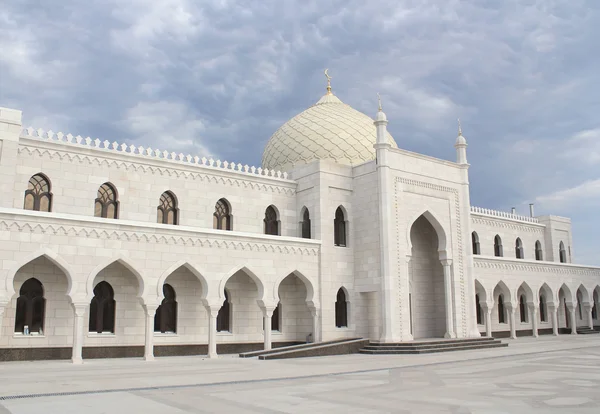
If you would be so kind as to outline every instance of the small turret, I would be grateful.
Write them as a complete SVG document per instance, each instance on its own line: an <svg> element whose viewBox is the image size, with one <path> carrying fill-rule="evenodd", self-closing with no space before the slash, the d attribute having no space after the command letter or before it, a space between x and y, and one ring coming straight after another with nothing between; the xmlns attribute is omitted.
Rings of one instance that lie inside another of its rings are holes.
<svg viewBox="0 0 600 414"><path fill-rule="evenodd" d="M378 110L374 124L376 128L377 133L376 144L389 144L387 137L387 126L388 122L385 114L382 109L381 100L379 94L377 94L378 98Z"/></svg>
<svg viewBox="0 0 600 414"><path fill-rule="evenodd" d="M455 145L457 156L457 164L468 164L466 151L467 143L465 138L462 134L462 130L460 120L458 120L458 135L456 140Z"/></svg>

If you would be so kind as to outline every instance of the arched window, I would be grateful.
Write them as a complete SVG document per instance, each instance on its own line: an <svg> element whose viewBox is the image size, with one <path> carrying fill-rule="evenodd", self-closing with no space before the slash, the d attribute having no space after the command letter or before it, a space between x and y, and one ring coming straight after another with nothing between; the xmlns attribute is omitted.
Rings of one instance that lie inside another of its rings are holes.
<svg viewBox="0 0 600 414"><path fill-rule="evenodd" d="M592 318L593 320L597 320L598 318L598 311L597 313L598 305L598 295L596 291L593 294L593 299L592 314Z"/></svg>
<svg viewBox="0 0 600 414"><path fill-rule="evenodd" d="M336 327L340 328L341 327L348 327L347 302L346 295L343 288L340 288L337 293L335 305L335 317Z"/></svg>
<svg viewBox="0 0 600 414"><path fill-rule="evenodd" d="M475 231L473 232L472 233L472 246L473 254L475 255L479 255L481 254L480 249L480 244L478 235Z"/></svg>
<svg viewBox="0 0 600 414"><path fill-rule="evenodd" d="M480 324L484 323L481 321L483 320L482 315L482 309L480 303L479 295L477 293L475 298L476 304L476 312L477 324Z"/></svg>
<svg viewBox="0 0 600 414"><path fill-rule="evenodd" d="M110 284L106 281L102 281L97 284L93 290L94 296L91 302L90 307L89 332L106 333L114 333L115 319L115 307L116 303L114 299L114 292Z"/></svg>
<svg viewBox="0 0 600 414"><path fill-rule="evenodd" d="M306 207L304 210L301 225L302 238L309 239L311 238L311 223L309 211Z"/></svg>
<svg viewBox="0 0 600 414"><path fill-rule="evenodd" d="M215 229L232 231L232 219L230 205L226 199L222 198L218 200L215 206L215 211L213 215L213 228Z"/></svg>
<svg viewBox="0 0 600 414"><path fill-rule="evenodd" d="M271 205L265 210L264 227L264 233L268 235L279 235L279 221L277 212L275 208Z"/></svg>
<svg viewBox="0 0 600 414"><path fill-rule="evenodd" d="M172 286L164 283L163 288L164 299L162 301L160 306L156 310L154 322L154 331L164 333L177 333L177 308L176 293Z"/></svg>
<svg viewBox="0 0 600 414"><path fill-rule="evenodd" d="M539 305L540 321L543 322L547 322L547 316L545 299L543 295L540 295L539 301Z"/></svg>
<svg viewBox="0 0 600 414"><path fill-rule="evenodd" d="M30 278L23 283L19 292L19 296L17 300L15 320L15 332L26 334L36 333L43 334L44 324L45 304L44 291L43 286L40 281L34 278Z"/></svg>
<svg viewBox="0 0 600 414"><path fill-rule="evenodd" d="M543 259L543 253L541 244L539 240L535 242L535 254L536 260L542 261Z"/></svg>
<svg viewBox="0 0 600 414"><path fill-rule="evenodd" d="M578 315L580 320L583 320L582 307L582 303L583 299L582 295L580 291L578 291L576 297L577 295L577 301Z"/></svg>
<svg viewBox="0 0 600 414"><path fill-rule="evenodd" d="M523 324L527 322L527 306L524 295L521 295L519 299L520 320Z"/></svg>
<svg viewBox="0 0 600 414"><path fill-rule="evenodd" d="M281 331L280 326L280 310L281 304L282 303L278 302L277 307L274 309L271 320L271 330L274 331Z"/></svg>
<svg viewBox="0 0 600 414"><path fill-rule="evenodd" d="M160 198L159 203L157 210L157 222L161 224L169 224L178 225L178 212L177 201L175 196L171 191L167 191L162 194Z"/></svg>
<svg viewBox="0 0 600 414"><path fill-rule="evenodd" d="M505 312L504 299L502 294L500 294L498 298L498 319L499 323L506 323L505 320Z"/></svg>
<svg viewBox="0 0 600 414"><path fill-rule="evenodd" d="M564 297L563 302L565 317L565 325L568 329L570 327L569 322L570 318L569 317L569 312L566 301L566 297L565 299Z"/></svg>
<svg viewBox="0 0 600 414"><path fill-rule="evenodd" d="M337 209L335 213L334 224L334 246L345 247L347 246L346 240L347 236L346 229L346 222L343 210L340 205Z"/></svg>
<svg viewBox="0 0 600 414"><path fill-rule="evenodd" d="M496 235L494 239L494 255L497 257L502 257L503 255L503 250L502 243L501 239L499 235Z"/></svg>
<svg viewBox="0 0 600 414"><path fill-rule="evenodd" d="M524 259L524 253L523 244L520 238L517 238L515 244L515 257L518 259Z"/></svg>
<svg viewBox="0 0 600 414"><path fill-rule="evenodd" d="M224 292L225 299L222 306L219 311L217 317L216 321L217 325L217 332L231 332L231 306L229 293L226 289Z"/></svg>
<svg viewBox="0 0 600 414"><path fill-rule="evenodd" d="M560 263L567 263L566 251L565 250L564 243L561 241L559 245L559 257Z"/></svg>
<svg viewBox="0 0 600 414"><path fill-rule="evenodd" d="M47 212L51 212L52 200L51 185L49 180L45 175L38 173L30 178L27 189L24 196L24 209L29 210Z"/></svg>
<svg viewBox="0 0 600 414"><path fill-rule="evenodd" d="M95 201L95 205L94 216L98 217L116 219L118 216L118 205L117 194L115 189L113 185L107 182L103 184L99 187Z"/></svg>

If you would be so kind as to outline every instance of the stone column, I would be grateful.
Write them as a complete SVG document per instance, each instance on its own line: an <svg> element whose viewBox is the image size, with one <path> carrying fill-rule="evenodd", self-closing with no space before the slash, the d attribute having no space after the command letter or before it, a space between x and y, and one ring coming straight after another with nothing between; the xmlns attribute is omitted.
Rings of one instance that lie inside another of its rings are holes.
<svg viewBox="0 0 600 414"><path fill-rule="evenodd" d="M272 336L271 323L273 312L275 308L273 307L265 307L261 310L263 311L263 321L264 343L264 350L272 350Z"/></svg>
<svg viewBox="0 0 600 414"><path fill-rule="evenodd" d="M554 337L559 335L558 314L557 316L558 311L557 306L549 304L547 304L547 307L551 315L553 333Z"/></svg>
<svg viewBox="0 0 600 414"><path fill-rule="evenodd" d="M570 322L571 328L571 334L576 336L577 332L577 326L576 313L575 311L576 305L574 304L569 305L571 306L567 305L567 306L569 313L571 324Z"/></svg>
<svg viewBox="0 0 600 414"><path fill-rule="evenodd" d="M589 328L593 330L594 328L592 311L593 307L593 304L591 303L586 303L584 306L585 311L587 315L588 320L588 324Z"/></svg>
<svg viewBox="0 0 600 414"><path fill-rule="evenodd" d="M452 301L452 282L451 267L452 261L448 259L444 260L440 260L443 266L444 278L445 305L446 313L446 331L445 338L456 338L456 335L454 331L454 321Z"/></svg>
<svg viewBox="0 0 600 414"><path fill-rule="evenodd" d="M529 309L531 317L532 327L532 331L533 337L537 337L539 336L538 331L538 304L532 303L534 304L528 304Z"/></svg>
<svg viewBox="0 0 600 414"><path fill-rule="evenodd" d="M145 336L144 359L146 361L153 361L154 359L153 347L154 331L154 320L158 304L144 304L143 307L145 311Z"/></svg>
<svg viewBox="0 0 600 414"><path fill-rule="evenodd" d="M216 321L218 313L220 309L221 305L208 305L204 307L206 307L208 319L208 358L217 358L217 339L216 341L217 333L217 325Z"/></svg>
<svg viewBox="0 0 600 414"><path fill-rule="evenodd" d="M492 306L486 306L485 311L485 320L486 332L486 336L491 338L492 336L492 322L491 315L493 308Z"/></svg>
<svg viewBox="0 0 600 414"><path fill-rule="evenodd" d="M89 302L83 302L79 303L71 303L74 313L73 335L72 358L72 363L77 364L83 364L82 356L82 352L84 336L84 315L89 305Z"/></svg>
<svg viewBox="0 0 600 414"><path fill-rule="evenodd" d="M511 339L515 339L517 338L516 331L516 324L515 320L516 306L510 305L508 307L509 316L510 328L510 337Z"/></svg>
<svg viewBox="0 0 600 414"><path fill-rule="evenodd" d="M321 336L319 330L319 315L318 308L315 306L309 306L310 312L311 312L313 329L313 342L320 342L321 338Z"/></svg>
<svg viewBox="0 0 600 414"><path fill-rule="evenodd" d="M4 312L6 307L8 303L6 302L0 302L0 337L2 337L3 325L2 326L3 316Z"/></svg>

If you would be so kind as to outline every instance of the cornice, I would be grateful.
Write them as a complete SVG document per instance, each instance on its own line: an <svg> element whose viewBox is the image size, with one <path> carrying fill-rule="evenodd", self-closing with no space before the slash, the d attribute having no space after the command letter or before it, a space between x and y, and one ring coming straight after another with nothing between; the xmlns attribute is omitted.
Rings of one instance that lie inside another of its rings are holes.
<svg viewBox="0 0 600 414"><path fill-rule="evenodd" d="M600 268L598 267L556 263L548 262L519 260L517 261L508 259L473 256L474 267L477 268L520 271L527 272L539 272L569 275L588 276L595 276L600 278Z"/></svg>
<svg viewBox="0 0 600 414"><path fill-rule="evenodd" d="M311 256L319 255L321 241L315 240L298 239L289 237L261 235L248 233L198 229L185 226L178 226L92 218L88 219L77 216L69 217L62 215L58 217L52 217L53 213L39 214L22 214L3 208L0 212L0 230L37 234L48 234L62 236L70 236L108 240L115 240L144 243L205 247L220 249L242 250Z"/></svg>

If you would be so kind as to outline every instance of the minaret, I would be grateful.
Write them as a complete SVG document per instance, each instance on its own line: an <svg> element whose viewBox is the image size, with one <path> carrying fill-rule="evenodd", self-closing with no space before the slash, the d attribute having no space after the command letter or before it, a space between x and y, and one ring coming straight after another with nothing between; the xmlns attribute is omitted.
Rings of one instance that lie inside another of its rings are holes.
<svg viewBox="0 0 600 414"><path fill-rule="evenodd" d="M465 138L462 134L461 123L460 125L460 118L458 121L458 134L455 145L457 156L457 163L463 165L468 164L466 151L467 143Z"/></svg>
<svg viewBox="0 0 600 414"><path fill-rule="evenodd" d="M385 114L382 109L381 100L378 93L378 111L374 123L376 127L376 142L374 146L376 151L379 219L380 263L381 294L380 301L382 323L379 342L392 343L405 339L398 335L397 306L396 301L397 297L392 258L394 246L390 223L393 223L393 179L389 164L391 146L387 138L387 126L388 122Z"/></svg>
<svg viewBox="0 0 600 414"><path fill-rule="evenodd" d="M378 98L378 110L374 124L376 128L377 133L376 144L389 144L387 137L387 126L388 122L385 114L382 109L381 100L379 94L377 94Z"/></svg>

